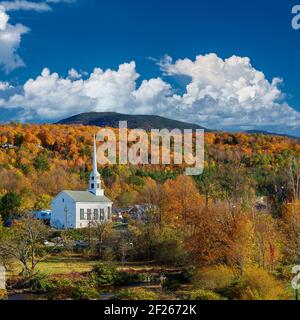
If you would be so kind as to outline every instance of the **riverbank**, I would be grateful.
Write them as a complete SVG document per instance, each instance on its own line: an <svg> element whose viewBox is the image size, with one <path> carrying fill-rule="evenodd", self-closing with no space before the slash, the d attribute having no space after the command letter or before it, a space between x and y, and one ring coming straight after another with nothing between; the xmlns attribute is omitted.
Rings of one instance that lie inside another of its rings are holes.
<svg viewBox="0 0 300 320"><path fill-rule="evenodd" d="M35 276L25 279L17 273L21 271L19 266L15 266L10 270L7 283L9 292L8 300L63 300L67 299L78 300L102 300L119 299L118 297L134 296L153 297L163 299L177 298L173 294L187 282L188 268L182 268L158 265L150 262L146 264L141 262L120 264L106 263L102 263L98 261L93 261L77 254L71 255L65 256L53 255L38 265ZM166 288L163 287L167 284Z"/></svg>

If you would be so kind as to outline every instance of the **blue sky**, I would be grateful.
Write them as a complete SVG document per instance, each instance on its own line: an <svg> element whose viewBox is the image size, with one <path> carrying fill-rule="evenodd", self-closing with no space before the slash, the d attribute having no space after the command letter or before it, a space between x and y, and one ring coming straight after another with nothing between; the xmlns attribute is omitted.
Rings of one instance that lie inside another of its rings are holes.
<svg viewBox="0 0 300 320"><path fill-rule="evenodd" d="M220 0L216 1L196 0L175 1L101 0L43 0L37 1L8 1L16 5L14 11L6 3L2 3L4 14L9 17L9 25L15 27L20 24L24 29L19 31L20 41L14 42L13 53L11 48L4 52L5 60L1 59L1 14L0 21L0 121L16 119L28 122L50 122L83 111L116 111L132 113L153 113L202 124L212 128L233 129L263 129L300 135L300 93L299 88L300 52L300 32L291 28L292 8L298 1L279 0L275 1L264 0L256 1ZM43 4L33 10L21 10L20 2ZM240 60L231 56L248 57L250 61ZM102 69L95 72L96 66ZM75 72L68 73L73 67Z"/></svg>

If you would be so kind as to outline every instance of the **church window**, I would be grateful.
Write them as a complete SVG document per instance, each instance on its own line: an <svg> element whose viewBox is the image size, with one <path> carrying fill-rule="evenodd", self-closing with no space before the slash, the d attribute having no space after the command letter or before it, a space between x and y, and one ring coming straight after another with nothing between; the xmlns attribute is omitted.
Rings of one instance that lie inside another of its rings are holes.
<svg viewBox="0 0 300 320"><path fill-rule="evenodd" d="M91 220L91 209L88 209L87 212L87 220Z"/></svg>
<svg viewBox="0 0 300 320"><path fill-rule="evenodd" d="M104 213L104 209L100 209L100 220L103 221L104 221L105 217Z"/></svg>
<svg viewBox="0 0 300 320"><path fill-rule="evenodd" d="M94 209L94 219L95 221L99 220L99 214L98 209Z"/></svg>
<svg viewBox="0 0 300 320"><path fill-rule="evenodd" d="M80 220L85 220L85 218L84 209L80 209Z"/></svg>
<svg viewBox="0 0 300 320"><path fill-rule="evenodd" d="M97 189L100 189L100 184L97 184Z"/></svg>
<svg viewBox="0 0 300 320"><path fill-rule="evenodd" d="M91 184L91 189L94 189L94 183Z"/></svg>

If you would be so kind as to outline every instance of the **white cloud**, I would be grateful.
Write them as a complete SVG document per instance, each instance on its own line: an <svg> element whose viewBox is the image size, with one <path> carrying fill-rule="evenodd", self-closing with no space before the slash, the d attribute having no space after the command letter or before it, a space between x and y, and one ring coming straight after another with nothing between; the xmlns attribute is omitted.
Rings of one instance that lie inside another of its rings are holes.
<svg viewBox="0 0 300 320"><path fill-rule="evenodd" d="M29 30L25 25L19 24L13 25L9 24L9 17L6 12L3 6L0 6L0 66L2 65L4 69L7 73L14 69L18 67L24 66L24 63L21 57L16 53L20 45L22 36L23 35L29 32Z"/></svg>
<svg viewBox="0 0 300 320"><path fill-rule="evenodd" d="M190 79L183 94L176 93L176 89L160 78L145 80L138 87L137 82L139 75L136 70L135 62L125 63L119 66L118 70L104 70L97 68L87 77L81 78L80 73L73 69L69 71L68 77L64 78L55 73L51 73L49 69L44 69L41 75L35 79L28 80L23 86L22 92L16 94L14 90L10 90L11 94L6 99L1 101L0 106L7 108L20 107L25 108L23 118L32 119L56 120L82 112L97 111L113 111L134 114L155 114L202 125L210 128L225 129L245 129L254 128L294 134L300 134L300 114L283 101L284 96L279 87L281 81L278 77L269 82L263 73L255 69L250 63L250 59L234 56L224 60L213 54L198 56L195 60L185 59L173 62L169 56L159 63L164 73L170 77L184 77Z"/></svg>
<svg viewBox="0 0 300 320"><path fill-rule="evenodd" d="M97 67L86 80L79 79L75 80L68 78L62 78L56 73L51 73L49 69L45 68L40 76L35 79L31 79L26 82L23 87L23 93L11 96L9 100L5 103L5 107L18 106L23 106L28 116L35 116L42 119L58 119L68 115L91 110L98 111L105 110L120 111L124 112L131 108L131 105L134 100L133 94L138 76L135 70L135 62L120 65L119 69L115 71L109 69L105 71Z"/></svg>
<svg viewBox="0 0 300 320"><path fill-rule="evenodd" d="M22 10L25 11L32 11L43 12L52 10L50 4L65 3L73 3L78 0L48 0L40 2L36 2L24 0L16 0L14 1L4 1L0 2L0 67L2 67L6 73L8 73L16 68L25 66L24 62L17 52L20 46L22 39L23 35L29 32L29 28L21 24L11 25L9 22L10 16L6 13L9 12Z"/></svg>
<svg viewBox="0 0 300 320"><path fill-rule="evenodd" d="M282 103L283 95L281 91L278 87L282 80L278 78L268 81L263 73L255 69L251 64L249 58L245 58L234 56L224 60L220 58L215 54L210 54L203 56L197 56L195 61L188 59L179 60L174 63L168 55L159 63L165 74L171 76L182 76L189 77L191 80L186 88L186 92L181 96L177 96L178 102L174 105L175 109L174 111L178 116L184 112L185 119L209 126L213 128L225 128L235 127L242 128L247 126L260 127L270 127L283 126L292 128L300 125L300 114L283 102Z"/></svg>
<svg viewBox="0 0 300 320"><path fill-rule="evenodd" d="M10 84L7 82L0 82L0 91L2 91L6 90L10 88Z"/></svg>
<svg viewBox="0 0 300 320"><path fill-rule="evenodd" d="M6 28L7 24L9 20L9 16L6 13L4 8L0 6L0 31L4 31Z"/></svg>
<svg viewBox="0 0 300 320"><path fill-rule="evenodd" d="M16 0L14 1L4 1L0 2L0 4L4 7L6 11L17 11L21 10L26 11L35 11L40 12L47 11L51 11L51 7L45 2L35 2L24 0Z"/></svg>
<svg viewBox="0 0 300 320"><path fill-rule="evenodd" d="M75 80L78 79L82 78L82 74L77 71L77 70L73 68L69 70L68 75L69 79Z"/></svg>
<svg viewBox="0 0 300 320"><path fill-rule="evenodd" d="M77 2L77 0L46 0L38 2L36 2L25 0L17 0L13 1L4 1L0 2L0 4L4 7L6 11L17 11L21 10L26 11L36 11L38 12L51 11L52 9L50 5L52 4L56 4L61 3L69 4Z"/></svg>

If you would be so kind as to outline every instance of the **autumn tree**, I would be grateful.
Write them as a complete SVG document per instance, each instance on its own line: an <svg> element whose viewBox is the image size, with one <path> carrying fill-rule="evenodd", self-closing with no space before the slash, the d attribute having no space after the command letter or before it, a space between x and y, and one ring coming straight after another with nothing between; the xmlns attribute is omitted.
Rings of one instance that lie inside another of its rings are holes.
<svg viewBox="0 0 300 320"><path fill-rule="evenodd" d="M96 242L95 245L96 252L98 257L101 259L103 258L103 252L105 243L113 233L113 226L111 222L101 222L97 220L93 220L92 222L91 220L92 233L95 238Z"/></svg>
<svg viewBox="0 0 300 320"><path fill-rule="evenodd" d="M49 170L50 167L48 159L46 155L44 154L40 154L35 158L34 163L34 165L35 169L39 172L43 172Z"/></svg>
<svg viewBox="0 0 300 320"><path fill-rule="evenodd" d="M1 239L0 244L0 255L7 256L13 258L19 262L23 266L22 275L33 275L35 271L37 265L45 258L46 254L44 248L43 241L47 239L48 233L48 228L41 222L33 219L31 215L27 214L28 215L24 215L20 221L14 223L13 227L10 229L6 236Z"/></svg>
<svg viewBox="0 0 300 320"><path fill-rule="evenodd" d="M199 206L201 205L201 199L195 184L192 178L184 175L183 175L173 180L168 180L163 186L163 203L162 207L163 215L163 223L167 225L180 226L187 225L192 217L197 214Z"/></svg>
<svg viewBox="0 0 300 320"><path fill-rule="evenodd" d="M281 221L283 233L285 238L283 249L283 252L285 257L285 261L292 263L300 263L300 202L296 201L295 203L286 204L283 211L282 221Z"/></svg>
<svg viewBox="0 0 300 320"><path fill-rule="evenodd" d="M41 210L50 209L51 205L51 196L50 196L46 194L40 194L37 198L35 203L34 205L34 209L37 210Z"/></svg>
<svg viewBox="0 0 300 320"><path fill-rule="evenodd" d="M230 163L220 165L218 173L218 182L225 198L229 206L232 210L240 206L244 208L248 208L252 206L255 195L255 182L252 178L250 173L246 169L243 165L237 162L228 162Z"/></svg>
<svg viewBox="0 0 300 320"><path fill-rule="evenodd" d="M284 172L286 176L287 180L287 186L291 196L291 200L294 201L300 200L300 157L289 157L288 161L287 159L287 164L284 169Z"/></svg>
<svg viewBox="0 0 300 320"><path fill-rule="evenodd" d="M215 200L219 197L220 189L217 177L218 177L218 169L216 165L214 164L208 164L201 175L195 177L196 184L199 189L200 193L204 195L205 199L206 206L207 208L211 199Z"/></svg>

